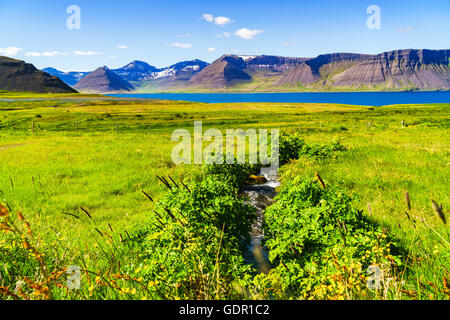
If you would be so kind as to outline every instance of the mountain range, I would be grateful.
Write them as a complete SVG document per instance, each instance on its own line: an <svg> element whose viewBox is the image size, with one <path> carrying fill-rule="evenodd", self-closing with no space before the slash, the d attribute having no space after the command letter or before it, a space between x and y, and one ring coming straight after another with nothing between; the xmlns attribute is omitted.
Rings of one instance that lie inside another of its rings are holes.
<svg viewBox="0 0 450 320"><path fill-rule="evenodd" d="M141 61L134 61L122 68L110 70L130 84L111 91L136 92L255 92L340 91L415 90L450 90L450 50L420 50L409 49L386 52L377 55L346 53L323 54L313 58L305 58L262 55L224 55L210 64L200 60L183 61L165 68L158 68ZM70 86L84 74L75 72L65 73L61 76L59 71L48 68L44 71L59 77ZM98 87L95 81L90 81L90 88L76 86L80 91L104 92L105 88Z"/></svg>
<svg viewBox="0 0 450 320"><path fill-rule="evenodd" d="M342 53L321 55L315 58L290 58L270 56L223 56L192 78L185 84L185 88L226 91L230 90L251 92L264 91L297 91L372 90L450 90L450 50L398 50L374 55L369 55L346 53Z"/></svg>
<svg viewBox="0 0 450 320"><path fill-rule="evenodd" d="M312 91L353 91L450 90L450 50L407 49L387 52L375 55L348 53L323 54L313 58L286 57L263 55L224 55L210 64L198 59L180 62L165 68L158 68L142 61L134 61L121 68L111 70L105 66L90 72L66 72L51 68L46 68L39 72L31 63L0 56L0 89L16 91L55 92L75 92L104 93L135 92L139 93L152 92L289 92Z"/></svg>

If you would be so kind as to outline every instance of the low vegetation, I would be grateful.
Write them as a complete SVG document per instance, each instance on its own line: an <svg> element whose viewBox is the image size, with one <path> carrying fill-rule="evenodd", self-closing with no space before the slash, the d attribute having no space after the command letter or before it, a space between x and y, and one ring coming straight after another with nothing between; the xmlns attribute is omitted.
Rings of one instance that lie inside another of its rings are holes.
<svg viewBox="0 0 450 320"><path fill-rule="evenodd" d="M178 102L86 98L82 100L65 99L30 101L0 101L0 296L4 299L443 299L449 299L450 243L446 213L449 204L447 163L448 149L449 105L362 107L332 105L272 104L245 104L215 105ZM255 174L257 167L229 165L219 166L174 165L171 161L171 131L180 128L193 129L193 120L202 120L204 128L281 128L281 187L275 203L264 212L265 245L269 251L271 270L266 274L258 274L243 258L255 212L239 192L249 175Z"/></svg>

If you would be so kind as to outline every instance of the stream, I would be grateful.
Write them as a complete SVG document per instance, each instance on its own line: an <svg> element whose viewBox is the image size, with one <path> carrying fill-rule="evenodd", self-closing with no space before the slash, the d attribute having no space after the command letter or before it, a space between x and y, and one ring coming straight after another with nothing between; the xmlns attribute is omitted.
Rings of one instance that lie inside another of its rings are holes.
<svg viewBox="0 0 450 320"><path fill-rule="evenodd" d="M272 204L276 195L276 188L281 185L276 168L268 167L270 168L261 168L260 176L264 176L267 182L260 184L245 185L243 192L251 201L247 202L256 208L257 217L252 226L251 237L251 242L244 253L245 262L254 266L259 273L268 273L271 267L269 261L267 248L263 247L261 244L264 237L263 222L265 209Z"/></svg>

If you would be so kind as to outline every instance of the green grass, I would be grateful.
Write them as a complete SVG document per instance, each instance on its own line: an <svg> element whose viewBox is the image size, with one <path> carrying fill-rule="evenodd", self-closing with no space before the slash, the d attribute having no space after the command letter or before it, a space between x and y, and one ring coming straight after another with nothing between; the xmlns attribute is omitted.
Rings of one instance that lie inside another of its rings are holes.
<svg viewBox="0 0 450 320"><path fill-rule="evenodd" d="M372 210L371 219L388 229L410 253L408 271L409 294L404 294L401 298L440 299L449 297L445 292L444 277L449 278L450 265L449 228L441 222L431 206L431 198L443 206L445 213L450 205L448 175L450 104L410 105L377 107L316 104L278 104L262 103L210 104L151 100L147 101L110 99L87 96L82 101L66 95L54 100L59 95L37 95L0 93L0 203L9 205L12 212L20 211L30 222L40 247L43 251L61 258L54 264L65 266L84 260L91 270L108 270L108 262L102 258L98 232L94 228L107 231L109 223L116 233L132 232L147 222L154 206L142 193L143 189L157 201L168 191L154 176L170 175L177 181L198 181L201 175L199 166L175 166L171 161L171 134L175 129L184 128L192 132L194 121L203 121L204 130L213 127L221 130L243 128L279 128L288 133L299 132L307 143L327 143L336 139L350 150L335 159L317 160L302 158L282 167L282 179L287 182L295 177L311 178L317 172L330 183L339 184L358 196L354 205L368 215L368 202ZM408 190L412 203L411 216L416 217L417 229L406 217L404 195ZM139 262L125 252L123 263L138 267ZM10 98L25 98L43 101L1 101ZM80 207L86 209L94 219L87 219ZM90 298L112 298L114 295L94 296ZM75 219L66 213L77 215L83 219ZM0 247L5 244L0 233ZM402 129L402 120L408 126ZM130 298L142 298L138 294Z"/></svg>
<svg viewBox="0 0 450 320"><path fill-rule="evenodd" d="M6 91L0 90L0 99L50 99L73 98L98 98L102 96L97 94L93 95L77 93L54 93L50 94L48 93L44 93L38 94L40 93L20 92L16 92Z"/></svg>

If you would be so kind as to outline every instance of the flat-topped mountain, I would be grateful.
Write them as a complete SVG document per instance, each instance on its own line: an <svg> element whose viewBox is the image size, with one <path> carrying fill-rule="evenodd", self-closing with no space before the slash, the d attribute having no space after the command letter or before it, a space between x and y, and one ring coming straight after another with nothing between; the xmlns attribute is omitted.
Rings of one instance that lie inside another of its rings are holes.
<svg viewBox="0 0 450 320"><path fill-rule="evenodd" d="M74 87L76 89L82 92L90 93L93 92L102 93L106 93L118 91L123 91L128 92L133 90L135 88L130 83L122 78L114 72L105 66L97 69L80 80Z"/></svg>
<svg viewBox="0 0 450 320"><path fill-rule="evenodd" d="M0 56L0 90L14 91L19 92L53 93L76 93L77 91L70 87L58 78L40 70L36 69L33 65L20 60L13 59L8 57Z"/></svg>
<svg viewBox="0 0 450 320"><path fill-rule="evenodd" d="M398 50L374 55L338 54L322 55L306 61L294 69L288 72L275 82L275 86L296 86L300 85L327 88L339 87L348 88L360 88L407 89L450 89L450 70L449 66L450 50Z"/></svg>

